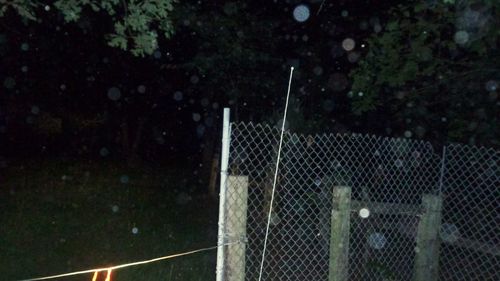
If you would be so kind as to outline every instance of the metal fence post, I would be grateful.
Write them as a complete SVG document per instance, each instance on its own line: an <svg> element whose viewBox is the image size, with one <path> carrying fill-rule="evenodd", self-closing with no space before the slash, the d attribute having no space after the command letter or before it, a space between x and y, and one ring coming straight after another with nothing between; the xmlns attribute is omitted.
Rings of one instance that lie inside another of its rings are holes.
<svg viewBox="0 0 500 281"><path fill-rule="evenodd" d="M246 243L245 245L246 234L248 195L248 176L228 176L227 183L227 188L230 192L226 198L227 219L226 220L226 232L231 238L231 242L239 240L241 243L229 246L226 250L226 263L227 281L245 281L245 259Z"/></svg>
<svg viewBox="0 0 500 281"><path fill-rule="evenodd" d="M422 198L422 203L424 211L418 226L418 231L416 241L415 273L414 278L415 281L431 281L438 280L439 254L439 232L441 224L442 197L430 194L424 194Z"/></svg>
<svg viewBox="0 0 500 281"><path fill-rule="evenodd" d="M336 186L333 190L333 204L331 220L330 254L329 263L329 281L344 281L348 280L348 266L349 244L350 221L351 203L351 187L343 186Z"/></svg>
<svg viewBox="0 0 500 281"><path fill-rule="evenodd" d="M222 139L221 162L221 175L220 182L219 205L218 232L217 266L216 269L216 281L224 281L224 254L225 246L223 246L225 242L225 211L226 189L227 173L229 157L230 135L230 112L229 108L224 108L223 125Z"/></svg>

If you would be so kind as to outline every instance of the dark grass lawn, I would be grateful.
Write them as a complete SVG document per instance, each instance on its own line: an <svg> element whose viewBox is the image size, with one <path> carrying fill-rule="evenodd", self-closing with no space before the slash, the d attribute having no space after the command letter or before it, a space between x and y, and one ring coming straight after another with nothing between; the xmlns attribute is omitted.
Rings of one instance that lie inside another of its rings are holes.
<svg viewBox="0 0 500 281"><path fill-rule="evenodd" d="M11 164L2 174L0 186L0 275L2 280L15 280L120 264L216 245L217 207L215 202L199 192L193 192L195 186L191 183L193 176L190 171L140 168L130 169L113 162L65 161L36 161ZM215 250L206 252L145 265L117 270L112 276L115 281L199 280L215 280ZM91 280L91 274L57 279L58 280Z"/></svg>

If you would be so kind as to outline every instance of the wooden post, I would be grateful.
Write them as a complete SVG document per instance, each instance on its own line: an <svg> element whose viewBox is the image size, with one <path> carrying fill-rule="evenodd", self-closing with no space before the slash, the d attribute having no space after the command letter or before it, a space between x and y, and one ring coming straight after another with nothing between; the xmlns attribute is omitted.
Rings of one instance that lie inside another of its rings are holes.
<svg viewBox="0 0 500 281"><path fill-rule="evenodd" d="M336 186L333 190L333 204L331 220L330 254L329 267L329 281L348 281L348 265L349 243L350 222L351 188L346 186Z"/></svg>
<svg viewBox="0 0 500 281"><path fill-rule="evenodd" d="M227 185L228 183L227 190L228 191L226 199L227 215L226 226L228 238L226 242L240 241L243 243L237 244L229 245L226 252L227 270L227 281L245 281L245 257L246 245L244 239L246 239L247 208L248 188L248 176L228 176Z"/></svg>
<svg viewBox="0 0 500 281"><path fill-rule="evenodd" d="M442 197L429 194L424 194L422 200L424 211L419 223L416 241L416 254L414 272L414 281L431 281L438 280L439 252L440 241L438 236L441 224Z"/></svg>

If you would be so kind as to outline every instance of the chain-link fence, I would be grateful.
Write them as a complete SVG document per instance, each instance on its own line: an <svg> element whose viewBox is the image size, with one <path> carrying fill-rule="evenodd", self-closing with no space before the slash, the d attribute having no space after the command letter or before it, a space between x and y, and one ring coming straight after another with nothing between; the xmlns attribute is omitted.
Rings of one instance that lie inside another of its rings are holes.
<svg viewBox="0 0 500 281"><path fill-rule="evenodd" d="M491 149L457 145L449 145L441 152L436 152L428 142L356 134L346 135L325 134L309 136L285 133L273 206L262 280L441 280L500 280L499 219L500 188L499 152ZM250 123L232 123L231 128L228 176L226 184L224 231L225 241L242 240L243 244L228 246L225 253L224 276L227 281L258 280L272 190L280 133L278 129Z"/></svg>

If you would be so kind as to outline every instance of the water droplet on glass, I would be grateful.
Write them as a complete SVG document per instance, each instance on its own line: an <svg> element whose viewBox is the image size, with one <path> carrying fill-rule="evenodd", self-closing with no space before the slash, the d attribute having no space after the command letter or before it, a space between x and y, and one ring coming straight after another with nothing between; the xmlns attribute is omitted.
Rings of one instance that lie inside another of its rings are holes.
<svg viewBox="0 0 500 281"><path fill-rule="evenodd" d="M308 19L310 15L310 11L308 7L308 6L302 4L297 6L296 6L293 11L293 16L295 20L299 22L303 22L307 20Z"/></svg>

